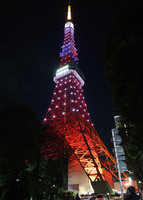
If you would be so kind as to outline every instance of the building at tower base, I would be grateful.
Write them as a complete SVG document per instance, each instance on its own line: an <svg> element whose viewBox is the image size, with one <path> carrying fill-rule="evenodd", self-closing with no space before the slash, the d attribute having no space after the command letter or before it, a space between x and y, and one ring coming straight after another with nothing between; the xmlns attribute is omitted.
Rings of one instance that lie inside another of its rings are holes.
<svg viewBox="0 0 143 200"><path fill-rule="evenodd" d="M90 194L94 193L94 191L89 181L88 177L84 171L82 167L79 163L77 159L76 159L74 155L73 154L69 160L68 165L68 189L69 191L73 191L79 193L80 195L83 194Z"/></svg>

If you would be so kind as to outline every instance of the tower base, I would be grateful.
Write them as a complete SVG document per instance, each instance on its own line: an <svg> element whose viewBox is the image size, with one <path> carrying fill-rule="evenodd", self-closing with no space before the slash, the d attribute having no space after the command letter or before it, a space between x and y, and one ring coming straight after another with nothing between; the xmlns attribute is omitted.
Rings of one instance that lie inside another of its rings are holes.
<svg viewBox="0 0 143 200"><path fill-rule="evenodd" d="M73 154L69 160L68 165L68 189L69 191L73 191L80 194L80 195L83 194L90 194L94 193L94 191L90 183L88 178L83 169L76 158L75 157Z"/></svg>

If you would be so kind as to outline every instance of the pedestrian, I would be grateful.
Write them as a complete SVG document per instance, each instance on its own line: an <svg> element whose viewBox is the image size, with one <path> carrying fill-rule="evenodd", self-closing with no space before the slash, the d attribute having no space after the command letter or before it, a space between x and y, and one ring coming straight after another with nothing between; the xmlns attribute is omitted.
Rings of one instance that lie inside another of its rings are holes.
<svg viewBox="0 0 143 200"><path fill-rule="evenodd" d="M135 187L131 186L129 187L128 187L126 195L124 199L125 200L141 200L141 197L140 196L136 194L135 189Z"/></svg>
<svg viewBox="0 0 143 200"><path fill-rule="evenodd" d="M75 200L80 200L79 194L77 192Z"/></svg>

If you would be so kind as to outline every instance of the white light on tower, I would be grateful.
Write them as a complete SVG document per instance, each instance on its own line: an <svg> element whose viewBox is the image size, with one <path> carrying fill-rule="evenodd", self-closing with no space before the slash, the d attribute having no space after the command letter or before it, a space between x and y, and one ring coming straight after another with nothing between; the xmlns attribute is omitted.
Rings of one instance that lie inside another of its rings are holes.
<svg viewBox="0 0 143 200"><path fill-rule="evenodd" d="M71 7L72 6L68 5L68 9L67 20L71 20Z"/></svg>

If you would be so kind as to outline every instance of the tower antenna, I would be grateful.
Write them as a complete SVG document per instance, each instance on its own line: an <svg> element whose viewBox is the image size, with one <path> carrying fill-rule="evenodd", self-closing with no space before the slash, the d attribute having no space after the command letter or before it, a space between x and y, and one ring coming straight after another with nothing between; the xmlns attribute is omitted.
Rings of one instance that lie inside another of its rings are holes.
<svg viewBox="0 0 143 200"><path fill-rule="evenodd" d="M71 13L71 4L69 0L68 7L67 19L69 22L72 18Z"/></svg>

